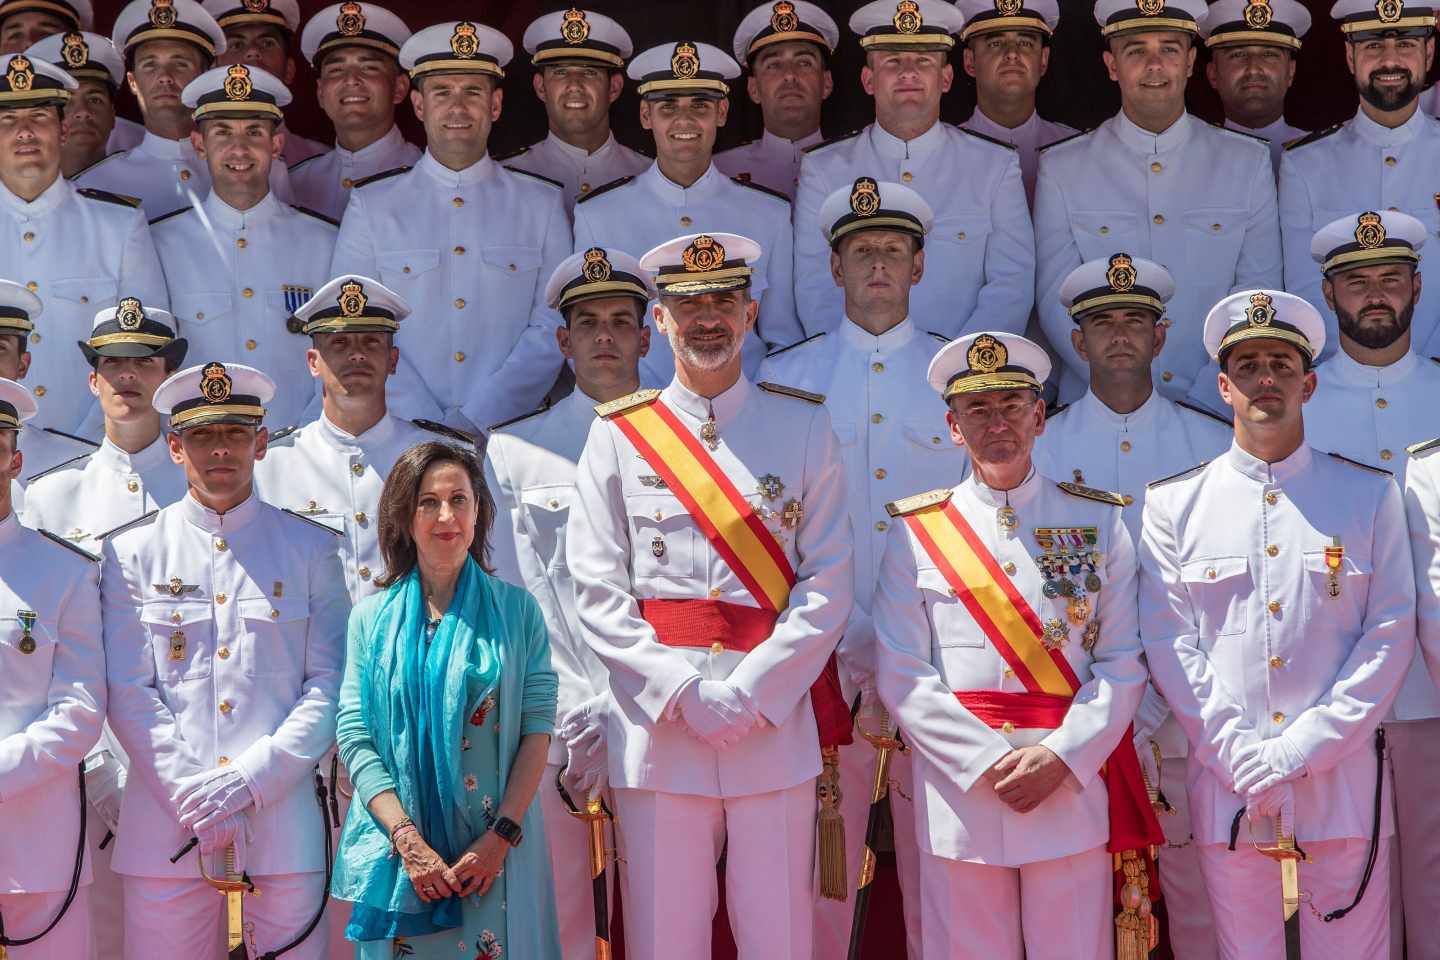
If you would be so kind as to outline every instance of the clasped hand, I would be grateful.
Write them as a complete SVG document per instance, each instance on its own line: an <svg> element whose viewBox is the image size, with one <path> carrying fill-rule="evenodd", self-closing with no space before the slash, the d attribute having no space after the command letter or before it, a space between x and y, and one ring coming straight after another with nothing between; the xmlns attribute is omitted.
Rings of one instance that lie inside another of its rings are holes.
<svg viewBox="0 0 1440 960"><path fill-rule="evenodd" d="M992 786L999 799L1017 813L1028 813L1049 797L1067 776L1069 769L1052 750L1042 745L1014 748L982 775Z"/></svg>
<svg viewBox="0 0 1440 960"><path fill-rule="evenodd" d="M452 864L447 864L416 831L405 832L396 841L396 846L414 890L423 902L433 902L452 896L486 895L503 871L503 864L510 846L492 831L487 830Z"/></svg>

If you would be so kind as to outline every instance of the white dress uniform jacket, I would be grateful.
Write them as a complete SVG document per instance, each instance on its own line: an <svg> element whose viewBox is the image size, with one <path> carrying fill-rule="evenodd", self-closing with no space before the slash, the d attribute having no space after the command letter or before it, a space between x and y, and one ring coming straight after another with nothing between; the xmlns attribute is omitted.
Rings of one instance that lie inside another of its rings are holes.
<svg viewBox="0 0 1440 960"><path fill-rule="evenodd" d="M507 166L548 178L561 184L567 210L573 210L576 199L603 185L624 177L637 176L651 164L651 159L617 141L612 134L600 148L591 153L567 143L551 132L546 138L503 160ZM640 250L633 254L638 256L646 251Z"/></svg>
<svg viewBox="0 0 1440 960"><path fill-rule="evenodd" d="M256 804L246 812L254 829L246 854L246 869L253 875L289 874L323 870L323 824L313 790L311 771L334 742L338 692L349 606L332 533L251 497L223 516L206 509L189 494L149 518L105 538L102 594L111 727L132 760L113 865L117 874L191 880L196 867L189 857L171 865L169 858L191 834L180 826L172 799L182 782L227 762L243 772Z"/></svg>
<svg viewBox="0 0 1440 960"><path fill-rule="evenodd" d="M1278 174L1280 161L1285 149L1285 144L1305 135L1309 132L1289 125L1283 116L1262 128L1249 128L1227 118L1224 125L1226 129L1262 138L1269 142L1272 164Z"/></svg>
<svg viewBox="0 0 1440 960"><path fill-rule="evenodd" d="M1082 685L1061 726L1053 730L1017 728L1010 732L990 728L956 700L956 691L1025 691L902 518L892 524L874 601L879 693L911 747L920 850L937 857L1008 867L1075 855L1109 841L1108 793L1099 771L1124 736L1147 681L1137 631L1134 550L1118 507L1064 492L1056 483L1033 470L1027 481L1007 493L987 488L974 474L953 490L952 501L1041 621L1059 617L1071 634L1062 651ZM1096 527L1102 589L1091 599L1101 628L1097 644L1088 652L1082 642L1082 627L1067 622L1065 598L1049 599L1042 592L1044 580L1034 558L1042 553L1031 532L1034 527ZM1071 773L1048 799L1026 815L1013 812L981 780L983 773L1013 748L1040 744L1052 749ZM997 522L997 511L1007 503L1018 513L1019 526L1009 533Z"/></svg>
<svg viewBox="0 0 1440 960"><path fill-rule="evenodd" d="M57 466L93 452L98 447L95 443L47 428L39 428L26 421L18 434L17 445L23 455L23 482L19 477L12 481L12 498L18 490L23 495L23 491L33 479ZM24 506L22 498L11 504L17 514L24 516Z"/></svg>
<svg viewBox="0 0 1440 960"><path fill-rule="evenodd" d="M0 894L65 892L71 879L79 830L78 767L99 736L106 709L105 661L102 649L97 564L21 525L13 512L0 521L0 807L4 812L0 858ZM17 614L24 610L37 616L29 634L35 645L32 653L21 650L25 632ZM90 883L90 866L87 858L81 883Z"/></svg>
<svg viewBox="0 0 1440 960"><path fill-rule="evenodd" d="M1246 803L1230 789L1239 748L1283 735L1306 761L1307 774L1293 782L1296 836L1300 842L1370 837L1376 768L1370 737L1386 717L1414 653L1415 591L1401 496L1391 477L1334 458L1305 445L1274 465L1260 461L1236 446L1201 469L1156 485L1148 491L1140 553L1142 634L1151 674L1187 734L1190 748L1187 782L1195 840L1202 844L1228 844L1232 820ZM1330 594L1325 550L1337 536L1344 552L1337 575L1338 597ZM1382 838L1394 832L1389 800L1383 805ZM1255 840L1269 839L1263 826Z"/></svg>
<svg viewBox="0 0 1440 960"><path fill-rule="evenodd" d="M144 125L124 117L117 116L110 136L107 141L107 154L132 149L142 141L146 133Z"/></svg>
<svg viewBox="0 0 1440 960"><path fill-rule="evenodd" d="M41 401L37 421L64 431L76 431L97 406L86 384L89 367L74 342L89 338L95 314L126 296L138 297L145 305L165 307L168 303L163 273L142 212L116 198L89 197L61 177L30 204L0 188L0 204L6 228L0 238L0 258L6 276L28 285L45 305L31 336L32 361L26 383Z"/></svg>
<svg viewBox="0 0 1440 960"><path fill-rule="evenodd" d="M1361 109L1347 123L1317 133L1284 151L1279 172L1280 217L1285 259L1285 289L1306 298L1325 317L1327 345L1338 344L1338 321L1322 296L1320 267L1311 257L1311 244L1314 233L1333 220L1362 211L1396 209L1421 220L1432 240L1440 231L1440 210L1427 174L1440 163L1440 121L1418 110L1401 126L1388 129L1369 118ZM1412 342L1417 352L1426 356L1440 352L1440 340L1432 340L1440 323L1440 298L1421 297L1412 320Z"/></svg>
<svg viewBox="0 0 1440 960"><path fill-rule="evenodd" d="M667 178L655 163L632 180L589 195L575 206L575 252L594 246L624 250L637 257L657 246L684 234L729 232L750 238L760 245L762 256L753 263L750 294L760 305L754 332L746 338L743 357L747 377L753 375L769 348L795 342L804 336L795 314L790 206L783 198L753 185L744 185L725 176L714 164L693 184L684 189ZM654 335L649 352L640 362L642 386L662 387L674 376L674 358L667 337Z"/></svg>
<svg viewBox="0 0 1440 960"><path fill-rule="evenodd" d="M823 134L818 130L794 142L765 130L760 138L720 152L714 156L714 165L726 176L745 179L785 195L793 201L798 187L802 157L806 149L822 142Z"/></svg>
<svg viewBox="0 0 1440 960"><path fill-rule="evenodd" d="M282 122L279 131L285 135L285 142L282 150L281 159L288 168L313 157L329 151L332 147L320 141L304 137L296 133Z"/></svg>
<svg viewBox="0 0 1440 960"><path fill-rule="evenodd" d="M98 554L103 546L99 538L109 531L179 500L187 491L184 471L173 462L163 435L139 452L131 455L105 438L99 447L33 478L27 486L23 522L31 528L48 530L91 552Z"/></svg>
<svg viewBox="0 0 1440 960"><path fill-rule="evenodd" d="M1020 127L1010 128L995 122L980 110L977 106L970 117L960 126L1013 146L1018 150L1021 166L1022 178L1028 199L1033 203L1040 148L1080 132L1067 125L1046 120L1034 111Z"/></svg>
<svg viewBox="0 0 1440 960"><path fill-rule="evenodd" d="M710 455L752 505L767 506L756 479L766 473L781 477L784 498L800 500L804 513L796 530L781 529L777 518L768 520L798 578L790 602L769 638L748 654L663 646L640 614L637 599L711 599L748 606L759 604L712 546L672 491L641 482L652 470L613 422L596 420L577 468L576 504L568 520L566 549L584 638L608 669L614 704L607 732L610 782L614 787L732 799L800 785L820 772L820 756L809 690L837 644L851 609L852 559L843 468L828 415L822 406L764 391L742 377L730 389L709 401L672 382L660 396L684 425L698 433L702 422L713 413L721 446ZM737 744L719 752L693 736L680 718L670 719L676 693L695 679L726 680L765 721ZM658 558L651 543L658 535L666 545ZM768 504L778 515L782 500Z"/></svg>
<svg viewBox="0 0 1440 960"><path fill-rule="evenodd" d="M1053 344L1067 344L1075 324L1057 297L1062 280L1081 263L1123 252L1153 260L1173 270L1177 289L1166 310L1170 325L1163 353L1152 363L1156 386L1169 399L1184 398L1196 384L1195 399L1211 409L1220 406L1214 378L1203 372L1209 361L1201 341L1203 320L1210 307L1233 291L1262 287L1277 288L1282 277L1274 175L1266 145L1253 138L1218 128L1186 112L1158 136L1137 126L1121 111L1092 131L1052 146L1041 153L1035 199L1037 254L1036 304L1043 330ZM1082 395L1089 380L1087 365L1072 351L1062 350L1061 401L1069 402Z"/></svg>
<svg viewBox="0 0 1440 960"><path fill-rule="evenodd" d="M552 271L571 251L571 232L559 188L527 174L506 170L488 155L462 172L448 169L427 152L412 170L377 179L352 192L340 231L330 276L352 273L375 278L402 297L422 321L395 334L401 354L398 372L388 382L389 411L398 416L433 420L469 430L533 410L554 383L560 361L553 338L561 319L544 302L545 283Z"/></svg>
<svg viewBox="0 0 1440 960"><path fill-rule="evenodd" d="M267 417L275 424L297 424L319 392L304 361L310 338L289 332L286 320L327 281L338 230L334 222L280 202L272 192L249 210L237 210L212 192L198 207L187 207L152 223L152 232L165 271L172 311L190 345L188 355L202 361L231 357L263 371L276 382L276 395L267 406Z"/></svg>
<svg viewBox="0 0 1440 960"><path fill-rule="evenodd" d="M358 437L338 428L322 413L321 417L271 443L264 458L255 465L256 492L263 500L328 526L343 536L330 544L338 547L349 595L353 603L376 591L373 580L386 570L378 545L379 499L386 479L400 455L418 443L449 438L389 414Z"/></svg>
<svg viewBox="0 0 1440 960"><path fill-rule="evenodd" d="M1432 682L1440 682L1440 551L1436 545L1440 540L1440 453L1440 444L1430 444L1415 453L1406 475L1405 494L1407 516L1416 575L1417 597L1417 627L1419 651L1415 661L1427 669Z"/></svg>
<svg viewBox="0 0 1440 960"><path fill-rule="evenodd" d="M818 221L821 205L832 192L862 176L902 183L922 195L936 217L925 244L927 271L910 293L911 315L928 318L935 331L952 338L981 329L1023 332L1029 317L1034 293L1035 243L1017 152L959 127L939 122L910 142L899 140L874 122L855 135L813 148L804 155L795 206L796 307L807 334L832 329L843 314L843 292L834 284L830 270L830 246Z"/></svg>
<svg viewBox="0 0 1440 960"><path fill-rule="evenodd" d="M406 141L398 126L393 126L381 138L357 151L350 151L339 145L319 155L292 165L288 172L294 203L337 220L343 216L354 183L386 171L415 164L422 155L422 149Z"/></svg>

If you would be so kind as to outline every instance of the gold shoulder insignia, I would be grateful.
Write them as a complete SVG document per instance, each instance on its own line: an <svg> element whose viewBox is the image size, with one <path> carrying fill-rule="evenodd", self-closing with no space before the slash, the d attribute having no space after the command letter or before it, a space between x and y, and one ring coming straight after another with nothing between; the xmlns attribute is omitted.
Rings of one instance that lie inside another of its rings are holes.
<svg viewBox="0 0 1440 960"><path fill-rule="evenodd" d="M341 536L342 532L324 523L320 522L288 508L282 508L282 512L292 517L337 536Z"/></svg>
<svg viewBox="0 0 1440 960"><path fill-rule="evenodd" d="M1342 128L1343 124L1335 124L1327 128L1320 129L1283 143L1283 149L1287 151L1316 142L1337 132Z"/></svg>
<svg viewBox="0 0 1440 960"><path fill-rule="evenodd" d="M598 417L605 419L634 407L651 402L660 396L662 390L651 388L639 390L623 397L596 406L595 410Z"/></svg>
<svg viewBox="0 0 1440 960"><path fill-rule="evenodd" d="M136 208L141 206L140 198L111 192L94 188L79 188L77 193L90 199Z"/></svg>
<svg viewBox="0 0 1440 960"><path fill-rule="evenodd" d="M411 167L407 165L403 165L356 180L352 185L352 189L360 188L382 180L403 174L409 171Z"/></svg>
<svg viewBox="0 0 1440 960"><path fill-rule="evenodd" d="M95 535L94 539L98 541L107 539L112 536L139 525L144 522L151 520L158 515L160 510L156 509L148 512L133 520L129 521L102 533Z"/></svg>
<svg viewBox="0 0 1440 960"><path fill-rule="evenodd" d="M790 397L796 399L807 401L814 404L822 404L826 401L824 395L784 385L767 382L758 382L756 386L768 393Z"/></svg>
<svg viewBox="0 0 1440 960"><path fill-rule="evenodd" d="M925 508L945 503L951 498L953 492L951 488L939 488L927 492L911 496L886 504L887 514L893 518L901 517Z"/></svg>
<svg viewBox="0 0 1440 960"><path fill-rule="evenodd" d="M1162 485L1191 475L1207 466L1210 461L1206 460L1196 465L1166 477L1158 479L1147 484L1147 488L1154 488Z"/></svg>
<svg viewBox="0 0 1440 960"><path fill-rule="evenodd" d="M92 562L99 562L101 558L99 556L81 548L59 536L47 530L37 528L37 532L53 542Z"/></svg>
<svg viewBox="0 0 1440 960"><path fill-rule="evenodd" d="M1336 452L1331 451L1328 455L1332 458L1349 464L1356 467L1388 477L1393 476L1392 472L1385 469L1367 464L1347 457Z"/></svg>
<svg viewBox="0 0 1440 960"><path fill-rule="evenodd" d="M428 431L478 448L479 444L479 438L467 432L433 421L425 419L415 419L411 421L417 426Z"/></svg>
<svg viewBox="0 0 1440 960"><path fill-rule="evenodd" d="M1406 446L1406 452L1412 456L1417 456L1435 449L1440 448L1440 438L1436 438Z"/></svg>
<svg viewBox="0 0 1440 960"><path fill-rule="evenodd" d="M1196 414L1206 417L1233 429L1233 422L1213 411L1201 406L1182 399L1174 401L1178 406Z"/></svg>
<svg viewBox="0 0 1440 960"><path fill-rule="evenodd" d="M1116 493L1069 482L1057 482L1057 486L1062 490L1074 496L1094 501L1122 507L1125 505L1122 495Z"/></svg>
<svg viewBox="0 0 1440 960"><path fill-rule="evenodd" d="M798 341L777 348L771 351L766 355L766 359L780 355L795 348L820 339L827 335L823 331Z"/></svg>

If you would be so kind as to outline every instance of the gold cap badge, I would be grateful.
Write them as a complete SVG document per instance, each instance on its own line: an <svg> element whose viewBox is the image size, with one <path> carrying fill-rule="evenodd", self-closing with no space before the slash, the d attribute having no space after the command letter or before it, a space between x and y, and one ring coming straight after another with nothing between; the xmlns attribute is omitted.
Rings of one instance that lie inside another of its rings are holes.
<svg viewBox="0 0 1440 960"><path fill-rule="evenodd" d="M1004 344L989 334L981 334L972 344L966 354L967 364L973 373L991 374L1008 364L1008 351Z"/></svg>
<svg viewBox="0 0 1440 960"><path fill-rule="evenodd" d="M597 247L593 247L585 251L582 275L588 282L597 283L608 280L611 276L612 268L605 251Z"/></svg>
<svg viewBox="0 0 1440 960"><path fill-rule="evenodd" d="M1106 276L1107 283L1112 291L1119 292L1127 292L1133 289L1137 278L1137 274L1131 257L1124 253L1117 253L1110 258Z"/></svg>
<svg viewBox="0 0 1440 960"><path fill-rule="evenodd" d="M269 9L269 0L243 0L243 6L249 13L263 13Z"/></svg>
<svg viewBox="0 0 1440 960"><path fill-rule="evenodd" d="M794 4L785 0L781 0L773 5L770 23L772 30L777 33L787 33L795 31L799 25L799 19L795 10Z"/></svg>
<svg viewBox="0 0 1440 960"><path fill-rule="evenodd" d="M867 177L860 177L854 181L850 201L850 207L853 213L861 217L868 217L874 215L880 207L880 199L877 182L873 178Z"/></svg>
<svg viewBox="0 0 1440 960"><path fill-rule="evenodd" d="M62 42L62 58L67 66L73 69L81 67L89 61L89 48L81 32L70 32L65 35Z"/></svg>
<svg viewBox="0 0 1440 960"><path fill-rule="evenodd" d="M1250 306L1246 310L1246 320L1252 326L1266 327L1270 325L1274 318L1273 300L1269 295L1262 292L1258 292L1250 296Z"/></svg>
<svg viewBox="0 0 1440 960"><path fill-rule="evenodd" d="M362 315L368 302L368 298L364 294L362 284L353 280L342 286L340 296L336 299L343 318L352 319Z"/></svg>
<svg viewBox="0 0 1440 960"><path fill-rule="evenodd" d="M359 35L364 29L366 24L366 18L360 3L351 1L341 4L336 20L337 30L343 36L351 37Z"/></svg>
<svg viewBox="0 0 1440 960"><path fill-rule="evenodd" d="M1164 12L1165 6L1165 0L1136 0L1136 4L1137 8L1142 15L1147 17L1156 16Z"/></svg>
<svg viewBox="0 0 1440 960"><path fill-rule="evenodd" d="M203 397L212 404L224 403L232 397L232 381L225 369L224 365L218 362L211 362L204 367L202 371L201 392Z"/></svg>
<svg viewBox="0 0 1440 960"><path fill-rule="evenodd" d="M698 74L700 67L700 61L697 49L694 44L687 41L682 41L676 45L671 61L672 74L676 78L684 80L692 79Z"/></svg>
<svg viewBox="0 0 1440 960"><path fill-rule="evenodd" d="M132 331L139 329L145 317L140 299L127 297L120 300L117 308L116 319L121 330Z"/></svg>
<svg viewBox="0 0 1440 960"><path fill-rule="evenodd" d="M224 85L224 90L228 99L232 101L244 101L249 99L253 92L253 85L248 68L241 64L233 64L228 69Z"/></svg>
<svg viewBox="0 0 1440 960"><path fill-rule="evenodd" d="M450 42L451 49L455 56L464 59L473 59L479 51L479 44L475 25L467 20L457 23Z"/></svg>
<svg viewBox="0 0 1440 960"><path fill-rule="evenodd" d="M1381 216L1374 212L1366 212L1359 215L1354 235L1356 242L1363 248L1370 249L1378 247L1386 241L1386 235Z"/></svg>
<svg viewBox="0 0 1440 960"><path fill-rule="evenodd" d="M7 72L7 81L12 91L23 92L31 90L34 82L34 75L31 63L24 55L16 55L10 60Z"/></svg>
<svg viewBox="0 0 1440 960"><path fill-rule="evenodd" d="M891 22L899 34L918 34L923 24L923 18L920 12L918 4L915 0L901 0L897 4L895 13Z"/></svg>
<svg viewBox="0 0 1440 960"><path fill-rule="evenodd" d="M1387 24L1399 21L1403 13L1403 0L1376 0L1375 9L1381 22Z"/></svg>
<svg viewBox="0 0 1440 960"><path fill-rule="evenodd" d="M1247 0L1244 12L1244 20L1247 26L1255 30L1262 30L1267 28L1271 25L1273 17L1273 11L1268 0Z"/></svg>
<svg viewBox="0 0 1440 960"><path fill-rule="evenodd" d="M563 14L560 33L562 38L567 44L574 45L582 44L589 38L591 30L583 10L572 8Z"/></svg>
<svg viewBox="0 0 1440 960"><path fill-rule="evenodd" d="M177 21L177 15L173 5L173 0L152 0L148 18L153 27L164 29L173 28Z"/></svg>
<svg viewBox="0 0 1440 960"><path fill-rule="evenodd" d="M707 272L718 268L725 262L725 248L711 236L702 235L695 238L682 253L682 262L686 272Z"/></svg>
<svg viewBox="0 0 1440 960"><path fill-rule="evenodd" d="M1023 0L994 0L994 8L997 14L1003 17L1012 17L1017 15L1023 10Z"/></svg>

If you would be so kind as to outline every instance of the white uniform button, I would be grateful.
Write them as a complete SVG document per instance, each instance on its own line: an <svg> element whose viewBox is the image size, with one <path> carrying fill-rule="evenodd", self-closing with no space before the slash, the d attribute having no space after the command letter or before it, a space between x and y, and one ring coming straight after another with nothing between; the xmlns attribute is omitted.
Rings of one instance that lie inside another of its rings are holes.
<svg viewBox="0 0 1440 960"><path fill-rule="evenodd" d="M1206 578L1212 580L1216 579L1217 575L1217 571L1212 567L1205 570L1205 574Z"/></svg>
<svg viewBox="0 0 1440 960"><path fill-rule="evenodd" d="M221 755L217 759L217 766L227 766L231 762L229 757Z"/></svg>
<svg viewBox="0 0 1440 960"><path fill-rule="evenodd" d="M454 255L459 256L463 256L466 252L466 247L458 245L453 248Z"/></svg>
<svg viewBox="0 0 1440 960"><path fill-rule="evenodd" d="M692 222L691 218L687 215L683 215L679 218L679 222L681 226L690 226Z"/></svg>
<svg viewBox="0 0 1440 960"><path fill-rule="evenodd" d="M718 641L711 644L710 651L709 651L712 656L718 656L724 652L724 647L722 643Z"/></svg>
<svg viewBox="0 0 1440 960"><path fill-rule="evenodd" d="M1161 162L1155 161L1150 164L1150 170L1154 173L1159 173L1163 168Z"/></svg>
<svg viewBox="0 0 1440 960"><path fill-rule="evenodd" d="M1106 225L1101 225L1098 231L1099 235L1106 235L1110 232L1110 228Z"/></svg>
<svg viewBox="0 0 1440 960"><path fill-rule="evenodd" d="M466 355L463 351L458 351L454 354L454 358L457 363L461 363L464 362Z"/></svg>
<svg viewBox="0 0 1440 960"><path fill-rule="evenodd" d="M346 177L342 179L341 184L342 188L347 190L352 188L354 184L353 178Z"/></svg>
<svg viewBox="0 0 1440 960"><path fill-rule="evenodd" d="M252 351L257 348L257 342L253 339L247 339L246 344L246 349Z"/></svg>
<svg viewBox="0 0 1440 960"><path fill-rule="evenodd" d="M1006 734L1013 734L1016 728L1014 723L1007 720L1002 723L1001 729Z"/></svg>
<svg viewBox="0 0 1440 960"><path fill-rule="evenodd" d="M1122 496L1123 505L1128 507L1134 503L1134 498L1132 495L1126 494Z"/></svg>
<svg viewBox="0 0 1440 960"><path fill-rule="evenodd" d="M966 233L963 231L959 231L957 234L957 240L962 241L966 240Z"/></svg>
<svg viewBox="0 0 1440 960"><path fill-rule="evenodd" d="M458 309L464 309L466 302L463 298L456 298L454 302L454 306Z"/></svg>
<svg viewBox="0 0 1440 960"><path fill-rule="evenodd" d="M42 336L38 333L32 333L30 337L30 342L33 344L39 344L42 340Z"/></svg>
<svg viewBox="0 0 1440 960"><path fill-rule="evenodd" d="M465 202L462 197L455 197L452 201L455 207L459 208L464 206Z"/></svg>
<svg viewBox="0 0 1440 960"><path fill-rule="evenodd" d="M245 299L253 298L254 292L252 288L247 287L242 289L242 297L247 298Z"/></svg>
<svg viewBox="0 0 1440 960"><path fill-rule="evenodd" d="M32 280L26 283L26 287L29 292L34 293L38 292L38 283Z"/></svg>

